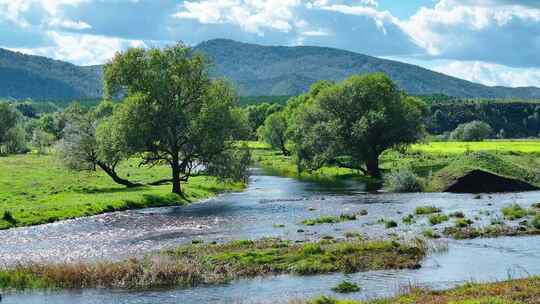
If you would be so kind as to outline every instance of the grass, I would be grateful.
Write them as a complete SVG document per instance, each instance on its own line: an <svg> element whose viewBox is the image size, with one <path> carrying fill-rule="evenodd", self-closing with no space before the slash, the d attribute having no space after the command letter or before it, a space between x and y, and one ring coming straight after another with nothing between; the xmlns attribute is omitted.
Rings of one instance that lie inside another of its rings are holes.
<svg viewBox="0 0 540 304"><path fill-rule="evenodd" d="M115 183L102 172L79 172L69 171L59 164L55 157L50 155L39 156L30 154L5 157L0 157L0 230L18 226L26 226L54 222L60 220L92 215L119 210L185 204L187 201L170 193L171 185L144 187L128 189ZM222 191L243 189L243 184L221 183L215 178L201 176L192 178L188 183L183 185L187 200L192 201L203 199L217 194ZM161 166L150 169L137 167L137 162L134 160L123 165L119 171L122 176L128 176L131 180L146 182L168 177L170 169Z"/></svg>
<svg viewBox="0 0 540 304"><path fill-rule="evenodd" d="M540 153L540 141L534 140L517 140L513 141L509 140L495 140L493 141L471 142L433 142L425 144L417 144L412 146L410 150L424 153L449 155L456 154L454 155L461 154L468 152L472 152L487 151L497 153L525 153L536 154Z"/></svg>
<svg viewBox="0 0 540 304"><path fill-rule="evenodd" d="M515 141L451 142L438 142L414 145L404 153L392 150L385 151L380 157L381 169L385 175L392 176L391 172L397 168L409 168L422 182L423 189L414 189L429 192L442 191L457 179L473 170L478 169L506 177L521 180L540 187L540 162L540 141L525 140ZM272 150L268 145L258 142L246 142L253 151L253 159L262 167L274 174L310 180L338 182L346 178L353 178L366 182L369 189L376 189L381 187L381 181L366 177L356 170L333 167L324 167L314 172L307 172L299 173L296 168L296 163L293 157L285 157L278 151Z"/></svg>
<svg viewBox="0 0 540 304"><path fill-rule="evenodd" d="M479 284L469 283L453 289L445 291L434 291L418 288L410 288L409 292L396 298L375 300L367 302L347 300L340 300L332 298L324 297L305 302L311 304L416 304L414 303L423 304L531 304L540 303L540 277L531 277L531 278L501 282Z"/></svg>
<svg viewBox="0 0 540 304"><path fill-rule="evenodd" d="M447 215L441 214L433 214L435 215L431 215L428 219L429 223L433 226L438 225L449 220L449 218Z"/></svg>
<svg viewBox="0 0 540 304"><path fill-rule="evenodd" d="M330 240L300 244L276 239L265 239L257 241L239 241L223 244L197 244L187 245L149 255L142 259L131 259L119 262L80 263L20 265L12 268L0 270L0 290L14 289L18 290L33 289L78 288L122 288L127 289L205 285L223 283L236 279L268 275L285 274L307 275L338 272L348 273L381 269L418 268L421 260L425 257L427 249L424 242L418 240L406 243L387 240L382 241L353 239L340 241Z"/></svg>
<svg viewBox="0 0 540 304"><path fill-rule="evenodd" d="M312 226L320 224L330 224L348 221L356 220L357 216L353 214L342 214L339 216L322 216L318 218L313 219L309 219L302 221L302 224L309 226Z"/></svg>
<svg viewBox="0 0 540 304"><path fill-rule="evenodd" d="M522 207L518 204L512 204L511 206L502 208L501 210L505 218L509 220L515 220L523 218L527 216L528 215L528 211L524 208Z"/></svg>
<svg viewBox="0 0 540 304"><path fill-rule="evenodd" d="M441 209L437 207L433 206L420 206L415 209L415 214L418 215L427 215L441 212Z"/></svg>
<svg viewBox="0 0 540 304"><path fill-rule="evenodd" d="M332 292L333 291L337 293L352 293L360 291L360 287L356 284L352 282L347 281L343 281L336 286L337 287L332 288Z"/></svg>

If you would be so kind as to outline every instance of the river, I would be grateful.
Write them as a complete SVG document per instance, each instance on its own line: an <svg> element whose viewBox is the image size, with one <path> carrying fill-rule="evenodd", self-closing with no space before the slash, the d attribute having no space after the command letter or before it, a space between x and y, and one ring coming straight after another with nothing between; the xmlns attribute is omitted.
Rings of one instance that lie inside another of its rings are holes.
<svg viewBox="0 0 540 304"><path fill-rule="evenodd" d="M119 212L37 226L0 231L0 263L4 265L31 262L44 262L115 260L141 255L148 252L197 240L222 242L240 239L257 239L265 237L279 237L295 240L311 240L326 236L342 237L345 232L359 232L370 238L413 237L429 226L425 217L411 225L401 224L401 217L412 212L417 206L434 205L446 212L462 211L478 225L483 225L500 216L500 208L515 202L525 207L540 200L540 192L532 192L476 196L467 194L429 193L411 194L368 193L362 184L353 181L330 183L317 183L269 175L261 170L255 170L247 189L240 193L227 193L206 201L182 207L157 208ZM439 240L440 244L449 249L429 255L418 270L376 271L349 275L339 274L303 277L286 275L237 281L224 285L182 289L156 290L135 292L103 290L92 290L18 293L5 295L3 303L31 304L36 303L66 304L79 303L97 304L106 303L138 304L174 303L287 303L292 300L322 295L335 295L329 290L346 277L362 286L361 292L347 295L346 298L365 299L393 295L412 284L440 289L449 288L461 283L473 281L494 281L540 274L540 237L499 237L501 238L459 241L451 240ZM365 209L369 214L354 221L306 227L300 223L306 219L327 215L338 215L344 213L355 213ZM382 218L396 220L399 224L398 228L387 229L377 221Z"/></svg>

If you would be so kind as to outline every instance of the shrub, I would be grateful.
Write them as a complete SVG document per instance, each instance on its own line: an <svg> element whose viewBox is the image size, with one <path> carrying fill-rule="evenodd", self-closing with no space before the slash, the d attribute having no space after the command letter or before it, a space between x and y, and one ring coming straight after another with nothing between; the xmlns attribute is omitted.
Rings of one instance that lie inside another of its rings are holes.
<svg viewBox="0 0 540 304"><path fill-rule="evenodd" d="M531 226L536 229L540 229L540 215L536 215L531 222Z"/></svg>
<svg viewBox="0 0 540 304"><path fill-rule="evenodd" d="M349 293L356 292L360 291L360 287L356 284L348 281L343 281L331 290L337 293Z"/></svg>
<svg viewBox="0 0 540 304"><path fill-rule="evenodd" d="M385 186L388 191L395 192L422 192L424 188L424 184L421 178L418 177L411 169L407 168L400 168L400 169L393 171L385 176Z"/></svg>
<svg viewBox="0 0 540 304"><path fill-rule="evenodd" d="M464 213L460 211L457 211L452 213L451 212L450 217L457 218L465 218L465 214Z"/></svg>
<svg viewBox="0 0 540 304"><path fill-rule="evenodd" d="M465 141L481 141L490 137L493 131L490 125L484 122L480 121L472 121L472 122L461 124L451 133L450 137L452 140Z"/></svg>
<svg viewBox="0 0 540 304"><path fill-rule="evenodd" d="M432 225L437 225L449 220L449 217L446 215L436 214L429 217L429 223Z"/></svg>
<svg viewBox="0 0 540 304"><path fill-rule="evenodd" d="M427 238L437 239L440 238L440 235L433 230L434 229L425 229L422 234Z"/></svg>
<svg viewBox="0 0 540 304"><path fill-rule="evenodd" d="M463 228L468 227L473 224L473 221L469 219L457 219L455 222L455 226L459 228Z"/></svg>
<svg viewBox="0 0 540 304"><path fill-rule="evenodd" d="M393 220L386 220L385 222L385 226L387 229L392 228L394 228L398 226L397 222Z"/></svg>
<svg viewBox="0 0 540 304"><path fill-rule="evenodd" d="M10 211L6 211L8 210L4 211L2 218L3 220L13 225L14 225L18 222L17 221Z"/></svg>
<svg viewBox="0 0 540 304"><path fill-rule="evenodd" d="M410 225L414 223L415 222L414 219L414 215L410 214L402 218L402 222L405 224Z"/></svg>
<svg viewBox="0 0 540 304"><path fill-rule="evenodd" d="M502 208L501 210L505 218L509 220L514 220L523 218L523 217L527 216L527 210L522 207L518 204L512 204L511 206Z"/></svg>
<svg viewBox="0 0 540 304"><path fill-rule="evenodd" d="M420 215L424 215L436 213L441 212L441 209L434 206L420 206L422 207L417 207L415 210L415 214Z"/></svg>

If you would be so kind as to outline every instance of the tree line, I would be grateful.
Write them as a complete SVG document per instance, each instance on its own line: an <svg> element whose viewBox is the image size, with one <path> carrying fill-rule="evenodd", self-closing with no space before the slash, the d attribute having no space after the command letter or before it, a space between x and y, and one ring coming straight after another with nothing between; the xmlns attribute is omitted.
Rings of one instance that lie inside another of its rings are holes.
<svg viewBox="0 0 540 304"><path fill-rule="evenodd" d="M76 170L101 170L118 183L127 187L139 187L139 183L119 174L118 167L124 161L135 158L140 160L139 166L167 165L170 169L170 178L154 181L151 185L170 183L174 194L183 194L182 184L195 175L204 174L237 181L246 180L250 159L250 151L239 143L240 140L261 138L286 155L294 158L300 171L312 171L327 165L354 168L374 177L380 177L379 156L387 149L404 147L421 139L425 133L423 122L428 110L425 104L417 98L405 95L385 74L354 75L342 82L321 81L311 86L308 92L289 99L285 105L265 103L243 107L238 106L238 97L232 84L223 79L214 79L209 76L209 62L204 57L183 44L160 49L133 48L118 54L104 66L104 99L97 107L89 108L74 104L59 112L29 116L32 109L0 102L0 153L26 153L29 146L41 152L51 149L68 168ZM112 102L119 97L123 102Z"/></svg>

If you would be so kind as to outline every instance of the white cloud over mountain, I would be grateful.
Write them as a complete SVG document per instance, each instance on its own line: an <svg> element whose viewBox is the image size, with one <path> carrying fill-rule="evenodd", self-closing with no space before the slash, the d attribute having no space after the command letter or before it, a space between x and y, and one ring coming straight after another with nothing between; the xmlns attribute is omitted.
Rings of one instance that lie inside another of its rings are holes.
<svg viewBox="0 0 540 304"><path fill-rule="evenodd" d="M492 85L539 85L540 53L540 0L450 0L426 1L424 6L417 7L415 13L405 17L397 17L393 10L400 4L387 5L383 0L187 0L0 0L0 46L70 61L79 64L101 63L118 51L130 46L158 45L181 41L193 44L212 38L227 38L262 44L295 44L316 45L341 48L377 56L398 56L403 60L420 58L423 65L459 77ZM444 65L435 66L429 61L445 61Z"/></svg>

